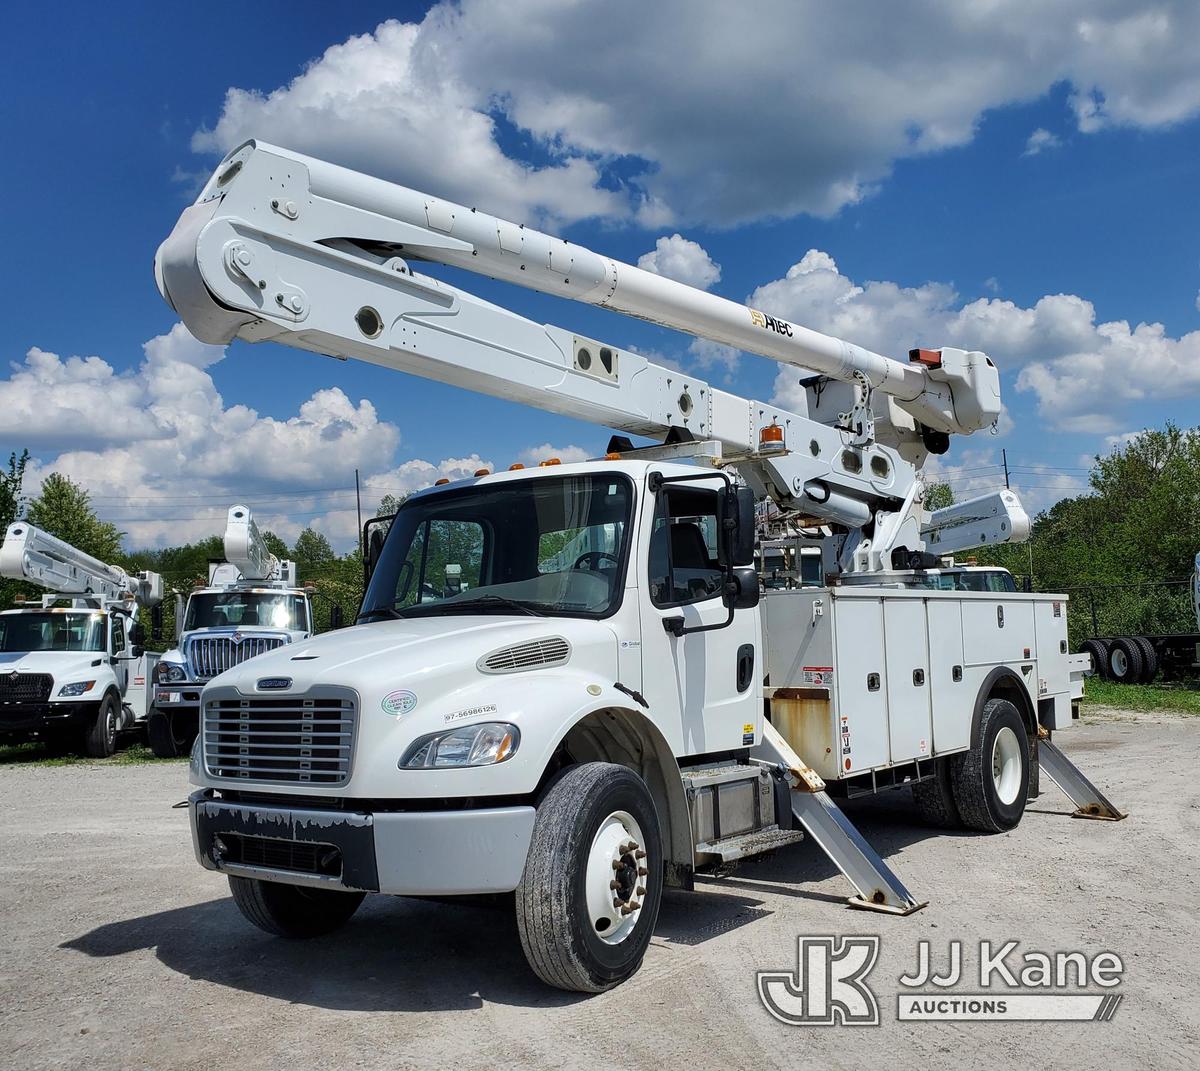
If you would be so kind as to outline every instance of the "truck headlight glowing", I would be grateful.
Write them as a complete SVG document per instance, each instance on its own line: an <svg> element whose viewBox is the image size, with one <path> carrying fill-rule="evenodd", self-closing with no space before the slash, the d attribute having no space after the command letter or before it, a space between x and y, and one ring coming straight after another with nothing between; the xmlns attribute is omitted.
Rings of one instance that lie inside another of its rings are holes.
<svg viewBox="0 0 1200 1071"><path fill-rule="evenodd" d="M95 685L95 680L89 680L70 683L63 685L59 690L58 695L64 697L74 697L82 695L91 689Z"/></svg>
<svg viewBox="0 0 1200 1071"><path fill-rule="evenodd" d="M182 682L186 680L186 673L183 666L177 663L160 661L155 670L155 679L157 683L164 684Z"/></svg>
<svg viewBox="0 0 1200 1071"><path fill-rule="evenodd" d="M429 769L479 766L496 764L507 760L516 752L521 736L516 725L500 722L484 722L422 737L413 743L405 753L398 764L400 768L417 769Z"/></svg>

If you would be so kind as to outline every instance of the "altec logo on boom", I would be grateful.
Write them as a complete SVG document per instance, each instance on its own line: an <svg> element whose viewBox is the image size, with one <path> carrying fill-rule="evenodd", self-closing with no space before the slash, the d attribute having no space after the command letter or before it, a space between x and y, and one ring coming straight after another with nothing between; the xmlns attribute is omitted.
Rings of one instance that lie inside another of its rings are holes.
<svg viewBox="0 0 1200 1071"><path fill-rule="evenodd" d="M791 324L785 321L778 320L757 310L749 309L752 322L755 326L771 330L779 334L792 337L793 333Z"/></svg>
<svg viewBox="0 0 1200 1071"><path fill-rule="evenodd" d="M897 1020L968 1021L1111 1021L1123 997L1112 990L1121 984L1125 964L1117 953L1104 952L1091 956L1082 952L1018 952L1020 943L981 941L977 952L979 993L954 990L964 978L962 941L949 941L945 970L939 974L933 964L930 941L918 941L916 969L899 977ZM877 936L799 937L796 970L757 972L759 998L771 1016L790 1026L879 1025L879 1001L866 980L878 958L881 939ZM1080 992L1093 986L1107 992Z"/></svg>

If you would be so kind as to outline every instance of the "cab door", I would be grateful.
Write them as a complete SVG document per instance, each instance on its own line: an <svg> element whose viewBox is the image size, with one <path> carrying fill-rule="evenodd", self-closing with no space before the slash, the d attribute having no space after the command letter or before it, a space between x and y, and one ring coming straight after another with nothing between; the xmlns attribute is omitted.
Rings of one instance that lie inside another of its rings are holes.
<svg viewBox="0 0 1200 1071"><path fill-rule="evenodd" d="M718 553L720 503L725 484L720 476L712 479L662 484L655 493L647 486L639 541L642 689L650 714L679 755L700 755L737 749L755 744L760 726L761 633L757 609L736 610L729 626L690 632L701 626L723 626L731 614L722 594L726 574ZM680 623L684 634L673 634Z"/></svg>
<svg viewBox="0 0 1200 1071"><path fill-rule="evenodd" d="M125 620L122 615L114 613L110 615L111 640L110 647L112 661L112 668L123 699L127 693L130 662L129 657L130 652Z"/></svg>

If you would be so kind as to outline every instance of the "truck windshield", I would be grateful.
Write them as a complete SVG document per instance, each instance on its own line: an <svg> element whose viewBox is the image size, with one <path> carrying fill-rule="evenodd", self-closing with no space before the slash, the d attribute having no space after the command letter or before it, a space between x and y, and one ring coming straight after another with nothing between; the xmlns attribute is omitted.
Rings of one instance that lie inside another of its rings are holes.
<svg viewBox="0 0 1200 1071"><path fill-rule="evenodd" d="M266 627L297 631L307 631L304 597L286 593L233 591L229 592L198 592L189 597L184 627L186 631L203 628L226 627Z"/></svg>
<svg viewBox="0 0 1200 1071"><path fill-rule="evenodd" d="M60 612L23 612L15 614L0 615L0 652L64 651L106 651L105 614L92 612L64 613Z"/></svg>
<svg viewBox="0 0 1200 1071"><path fill-rule="evenodd" d="M419 497L401 508L390 528L363 602L360 621L378 617L462 613L518 613L601 617L613 612L619 603L632 505L632 485L626 477L617 474L539 478L501 483Z"/></svg>

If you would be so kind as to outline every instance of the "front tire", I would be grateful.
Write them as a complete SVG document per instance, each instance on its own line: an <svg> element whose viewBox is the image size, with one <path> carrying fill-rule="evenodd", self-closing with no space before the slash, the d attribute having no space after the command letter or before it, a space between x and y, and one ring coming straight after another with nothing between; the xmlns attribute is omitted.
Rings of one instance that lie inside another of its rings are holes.
<svg viewBox="0 0 1200 1071"><path fill-rule="evenodd" d="M244 917L260 929L274 936L290 938L310 938L330 933L344 925L356 911L364 899L365 893L330 889L319 889L229 875L228 880L233 899Z"/></svg>
<svg viewBox="0 0 1200 1071"><path fill-rule="evenodd" d="M121 708L114 694L108 693L99 705L95 718L84 734L84 749L86 756L94 758L106 758L115 753L117 730L121 712Z"/></svg>
<svg viewBox="0 0 1200 1071"><path fill-rule="evenodd" d="M152 710L147 719L147 733L148 743L153 754L159 758L175 758L189 754L195 734L190 732L179 732L177 725L177 720L171 711Z"/></svg>
<svg viewBox="0 0 1200 1071"><path fill-rule="evenodd" d="M550 788L539 806L524 872L516 894L517 923L523 950L534 973L547 984L569 991L594 993L610 989L632 976L639 969L659 913L664 865L658 817L647 786L630 768L596 761L571 768Z"/></svg>
<svg viewBox="0 0 1200 1071"><path fill-rule="evenodd" d="M969 828L989 833L1010 831L1019 824L1028 796L1030 775L1029 760L1029 739L1023 719L1014 704L1005 699L993 698L985 703L980 724L979 744L966 753L958 764L952 766L952 783L955 802L964 825Z"/></svg>

